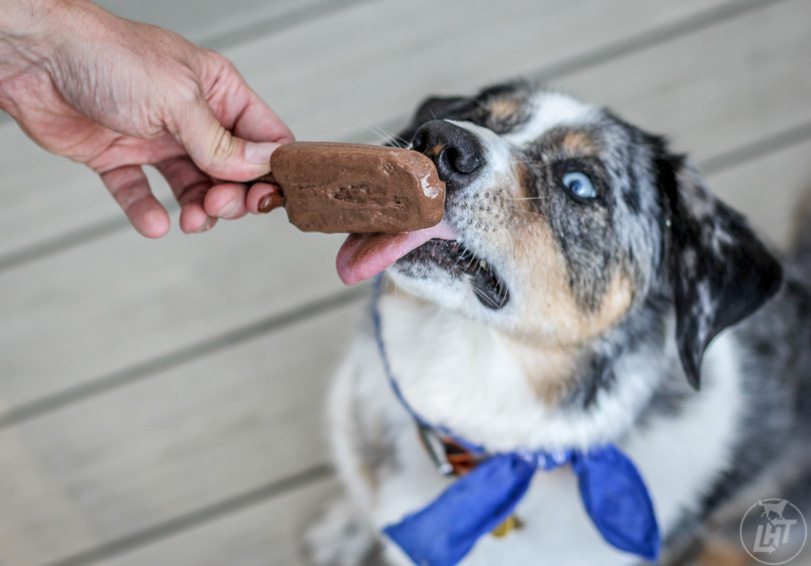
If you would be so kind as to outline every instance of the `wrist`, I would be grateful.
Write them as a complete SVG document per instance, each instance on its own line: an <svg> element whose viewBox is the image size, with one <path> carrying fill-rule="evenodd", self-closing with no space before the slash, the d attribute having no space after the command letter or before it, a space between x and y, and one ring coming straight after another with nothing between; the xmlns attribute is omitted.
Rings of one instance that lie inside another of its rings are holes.
<svg viewBox="0 0 811 566"><path fill-rule="evenodd" d="M8 66L12 65L21 66L30 63L47 44L48 28L51 24L51 20L56 17L62 9L61 0L35 0L28 2L20 2L16 0L0 0L0 64Z"/></svg>
<svg viewBox="0 0 811 566"><path fill-rule="evenodd" d="M9 110L8 105L13 102L14 83L20 78L25 83L25 77L40 74L50 74L58 55L66 46L72 35L76 35L76 21L81 18L81 14L99 9L87 0L30 0L23 2L16 0L0 0L0 109Z"/></svg>
<svg viewBox="0 0 811 566"><path fill-rule="evenodd" d="M43 64L53 51L49 35L49 29L54 18L59 18L59 12L63 9L61 0L33 0L29 2L20 2L16 0L0 0L0 93L5 82Z"/></svg>

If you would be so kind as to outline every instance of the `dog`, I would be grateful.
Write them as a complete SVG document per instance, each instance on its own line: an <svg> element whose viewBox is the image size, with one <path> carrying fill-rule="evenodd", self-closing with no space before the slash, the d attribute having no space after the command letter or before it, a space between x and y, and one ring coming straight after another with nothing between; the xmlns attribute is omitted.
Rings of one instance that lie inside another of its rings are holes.
<svg viewBox="0 0 811 566"><path fill-rule="evenodd" d="M622 565L646 562L685 563L698 556L708 526L727 510L807 484L811 471L808 445L811 416L811 216L806 217L793 251L780 257L759 240L744 218L711 194L690 160L671 151L665 139L645 132L606 110L524 80L488 88L471 97L433 97L422 103L409 127L400 134L401 144L430 156L446 186L446 214L440 226L406 235L350 236L338 257L342 279L351 284L385 269L373 313L338 371L328 402L329 428L335 465L347 495L333 505L308 537L313 560L318 565L411 564L420 561L390 537L390 527L416 515L476 471L454 470L453 456L472 456L449 439L464 439L479 466L498 454L589 454L599 446L615 447L626 477L642 481L653 510L647 523L657 548L645 558L611 544L587 495L570 459L537 471L496 535L477 536L454 562L470 565ZM449 520L437 522L418 544L431 544L481 511L470 501ZM478 486L484 493L499 486L492 481ZM629 518L646 510L631 506Z"/></svg>
<svg viewBox="0 0 811 566"><path fill-rule="evenodd" d="M771 522L774 519L782 519L785 509L789 502L786 500L782 500L777 503L765 503L759 500L758 505L762 507L763 511L760 517L764 517Z"/></svg>

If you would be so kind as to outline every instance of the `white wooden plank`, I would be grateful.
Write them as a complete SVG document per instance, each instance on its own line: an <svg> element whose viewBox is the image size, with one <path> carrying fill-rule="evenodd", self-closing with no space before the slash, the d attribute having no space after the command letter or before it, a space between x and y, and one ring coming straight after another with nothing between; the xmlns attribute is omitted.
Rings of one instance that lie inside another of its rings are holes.
<svg viewBox="0 0 811 566"><path fill-rule="evenodd" d="M372 137L374 125L412 111L418 100L433 92L469 92L486 83L553 65L560 61L599 51L614 43L654 28L692 17L722 5L736 3L723 0L687 0L657 4L644 0L623 0L608 4L599 0L584 0L575 4L566 0L505 0L495 8L486 0L443 2L416 0L409 2L383 2L356 6L226 51L252 85L281 114L301 139L335 139L367 128ZM115 206L94 175L78 166L46 156L11 124L0 128L0 256L116 215Z"/></svg>
<svg viewBox="0 0 811 566"><path fill-rule="evenodd" d="M248 320L267 316L340 288L331 266L338 239L297 234L283 225L283 217L244 220L197 238L176 237L157 243L144 241L126 231L0 276L0 306L6 323L0 329L0 338L6 349L0 360L0 401L11 408L187 345ZM688 146L698 158L723 151L810 116L811 108L801 96L775 85L790 84L811 97L811 88L795 75L808 76L807 55L811 18L804 18L807 2L792 0L692 35L688 40L670 41L645 53L613 61L565 80L587 97L612 101L646 124L663 123L663 131L676 130L680 146ZM681 96L693 101L702 92L712 99L719 90L727 96L691 110L700 120L682 109ZM747 65L738 64L754 58L772 69L756 76ZM730 124L730 107L750 112L743 124ZM679 119L681 115L694 129L686 130ZM704 55L709 46L714 46L712 58ZM695 45L692 57L681 54ZM731 132L734 136L718 136L717 131ZM666 67L662 61L683 61Z"/></svg>
<svg viewBox="0 0 811 566"><path fill-rule="evenodd" d="M325 502L338 495L340 487L335 479L321 481L220 519L193 529L181 535L163 540L109 560L109 564L116 566L142 566L146 564L181 566L265 566L271 565L288 566L305 566L309 564L303 552L303 538L307 529L322 510Z"/></svg>
<svg viewBox="0 0 811 566"><path fill-rule="evenodd" d="M606 3L595 0L574 3L563 0L518 0L502 2L496 7L486 0L458 2L377 4L341 14L330 27L318 26L319 42L302 44L300 38L304 28L241 46L230 52L252 82L268 100L289 100L284 115L296 116L305 114L318 128L293 128L305 137L315 134L328 138L363 129L412 112L418 101L433 93L468 94L489 83L546 68L566 60L597 53L618 41L710 11L723 3L691 2L667 5L640 1ZM267 71L267 59L257 59L257 53L276 53L279 42L295 45L300 60L285 68L281 76ZM319 103L302 94L317 87ZM359 50L355 43L366 44Z"/></svg>
<svg viewBox="0 0 811 566"><path fill-rule="evenodd" d="M116 14L126 18L154 24L177 32L193 41L206 43L212 39L237 32L241 29L254 26L258 22L266 22L284 18L294 12L320 5L325 5L332 0L232 0L225 2L218 0L176 0L172 1L154 0L142 0L135 2L128 0L100 0L96 3Z"/></svg>
<svg viewBox="0 0 811 566"><path fill-rule="evenodd" d="M219 226L217 230L191 238L175 233L159 243L142 239L130 231L120 232L93 245L69 250L52 258L6 274L0 279L2 323L0 327L0 376L0 407L13 407L108 374L150 358L166 354L237 327L288 310L319 297L327 296L343 288L335 274L334 259L341 237L300 234L280 216L258 217Z"/></svg>
<svg viewBox="0 0 811 566"><path fill-rule="evenodd" d="M811 141L806 141L778 152L754 159L712 177L710 186L720 197L748 216L754 227L772 243L783 249L787 249L797 226L795 215L797 206L811 190Z"/></svg>
<svg viewBox="0 0 811 566"><path fill-rule="evenodd" d="M57 560L158 523L211 505L327 461L321 416L325 386L365 307L357 303L269 336L262 336L238 346L79 403L0 433L0 555L5 563L21 566Z"/></svg>
<svg viewBox="0 0 811 566"><path fill-rule="evenodd" d="M811 121L811 66L807 65L811 57L811 3L800 0L772 4L769 9L756 11L698 33L683 36L660 46L631 54L615 64L602 65L567 77L556 83L568 90L609 106L633 123L656 132L666 133L680 149L702 158L743 146Z"/></svg>

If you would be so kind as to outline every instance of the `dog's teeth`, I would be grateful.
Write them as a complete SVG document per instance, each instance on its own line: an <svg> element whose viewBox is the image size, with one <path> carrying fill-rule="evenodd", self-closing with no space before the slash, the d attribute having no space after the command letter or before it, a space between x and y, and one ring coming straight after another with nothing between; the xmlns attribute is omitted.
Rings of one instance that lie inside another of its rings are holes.
<svg viewBox="0 0 811 566"><path fill-rule="evenodd" d="M480 260L479 266L481 269L486 271L488 267L487 264L488 263L484 260Z"/></svg>

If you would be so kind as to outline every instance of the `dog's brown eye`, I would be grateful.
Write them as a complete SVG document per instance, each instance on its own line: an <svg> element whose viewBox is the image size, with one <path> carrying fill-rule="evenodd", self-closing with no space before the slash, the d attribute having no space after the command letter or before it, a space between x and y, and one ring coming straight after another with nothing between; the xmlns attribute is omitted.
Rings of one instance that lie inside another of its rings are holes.
<svg viewBox="0 0 811 566"><path fill-rule="evenodd" d="M567 191L576 198L582 200L592 200L598 197L598 192L590 177L584 173L578 171L574 171L565 174L562 179L562 182Z"/></svg>

